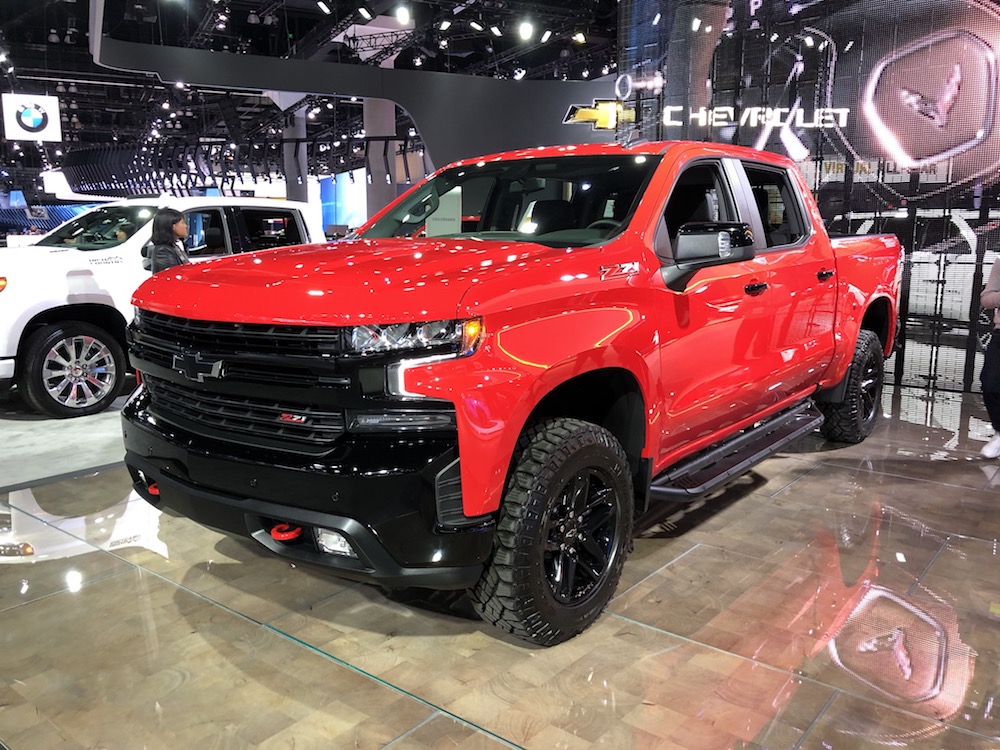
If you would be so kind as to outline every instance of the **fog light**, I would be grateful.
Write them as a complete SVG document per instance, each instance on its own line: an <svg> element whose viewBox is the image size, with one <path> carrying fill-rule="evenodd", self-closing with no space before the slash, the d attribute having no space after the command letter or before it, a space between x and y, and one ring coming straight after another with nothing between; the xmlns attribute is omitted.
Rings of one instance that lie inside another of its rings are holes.
<svg viewBox="0 0 1000 750"><path fill-rule="evenodd" d="M332 554L357 558L357 555L345 536L339 532L330 530L317 528L315 532L317 544L321 551Z"/></svg>

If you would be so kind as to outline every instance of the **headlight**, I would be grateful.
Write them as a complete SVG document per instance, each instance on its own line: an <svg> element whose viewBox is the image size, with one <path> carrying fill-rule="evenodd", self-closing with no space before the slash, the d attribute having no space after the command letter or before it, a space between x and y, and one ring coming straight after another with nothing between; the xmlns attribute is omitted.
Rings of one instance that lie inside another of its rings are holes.
<svg viewBox="0 0 1000 750"><path fill-rule="evenodd" d="M7 278L5 277L0 277L0 292L1 292L6 288L7 284Z"/></svg>
<svg viewBox="0 0 1000 750"><path fill-rule="evenodd" d="M450 345L456 352L462 355L472 354L478 344L482 333L481 320L477 318L468 320L443 320L426 322L355 326L350 333L350 343L353 350L359 353L369 353L427 349Z"/></svg>

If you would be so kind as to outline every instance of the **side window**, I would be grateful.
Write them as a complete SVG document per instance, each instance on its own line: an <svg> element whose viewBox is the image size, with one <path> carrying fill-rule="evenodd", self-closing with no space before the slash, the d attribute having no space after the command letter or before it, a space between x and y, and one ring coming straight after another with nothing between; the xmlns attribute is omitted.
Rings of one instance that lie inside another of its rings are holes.
<svg viewBox="0 0 1000 750"><path fill-rule="evenodd" d="M226 234L224 218L221 211L217 209L205 209L186 212L185 216L188 228L188 237L186 242L189 255L199 258L215 257L232 253L231 244Z"/></svg>
<svg viewBox="0 0 1000 750"><path fill-rule="evenodd" d="M786 171L744 163L744 167L751 186L753 197L763 225L766 247L772 247L797 243L805 237L804 223L789 176Z"/></svg>
<svg viewBox="0 0 1000 750"><path fill-rule="evenodd" d="M302 237L294 212L282 209L242 208L239 212L241 229L243 236L243 251L267 249L302 244Z"/></svg>
<svg viewBox="0 0 1000 750"><path fill-rule="evenodd" d="M690 167L683 172L672 190L664 211L663 221L657 235L656 244L657 254L663 262L671 262L678 232L686 224L704 222L733 221L735 216L734 205L720 165L716 163L703 163Z"/></svg>

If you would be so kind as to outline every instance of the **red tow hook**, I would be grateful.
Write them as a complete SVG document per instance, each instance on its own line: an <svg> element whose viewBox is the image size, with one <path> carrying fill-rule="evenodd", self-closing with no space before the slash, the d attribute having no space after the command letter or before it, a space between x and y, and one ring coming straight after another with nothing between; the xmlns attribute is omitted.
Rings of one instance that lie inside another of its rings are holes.
<svg viewBox="0 0 1000 750"><path fill-rule="evenodd" d="M156 483L154 482L148 484L147 489L150 495L154 496L158 496L160 493L159 489Z"/></svg>
<svg viewBox="0 0 1000 750"><path fill-rule="evenodd" d="M285 542L297 539L302 534L302 528L298 526L292 526L287 523L281 523L276 525L270 530L270 534L274 540Z"/></svg>

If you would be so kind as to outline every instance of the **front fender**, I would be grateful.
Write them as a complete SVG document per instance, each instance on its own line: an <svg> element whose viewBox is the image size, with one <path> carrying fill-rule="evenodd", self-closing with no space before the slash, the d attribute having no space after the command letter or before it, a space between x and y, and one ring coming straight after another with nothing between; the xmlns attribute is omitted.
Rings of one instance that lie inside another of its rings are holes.
<svg viewBox="0 0 1000 750"><path fill-rule="evenodd" d="M653 326L635 309L617 306L568 312L500 328L486 339L472 357L440 361L406 369L404 384L407 392L454 402L456 409L464 511L470 517L493 512L499 507L510 461L523 428L541 400L559 386L583 374L610 368L625 369L635 377L647 403L653 390L651 362L655 361Z"/></svg>

